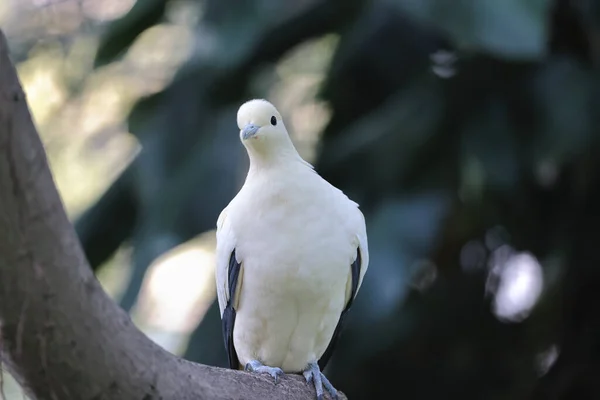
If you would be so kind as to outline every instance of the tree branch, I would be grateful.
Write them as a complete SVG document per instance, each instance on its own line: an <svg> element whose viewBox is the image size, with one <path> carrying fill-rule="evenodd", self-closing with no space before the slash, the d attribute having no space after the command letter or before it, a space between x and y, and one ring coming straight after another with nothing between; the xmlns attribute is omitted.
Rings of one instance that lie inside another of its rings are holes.
<svg viewBox="0 0 600 400"><path fill-rule="evenodd" d="M65 213L50 172L44 150L31 118L15 69L9 59L5 37L0 30L0 329L1 336L0 348L3 361L32 397L39 399L178 399L313 399L315 390L299 376L287 376L276 386L270 377L190 363L169 353L151 341L133 325L129 317L104 293L88 265L75 232Z"/></svg>

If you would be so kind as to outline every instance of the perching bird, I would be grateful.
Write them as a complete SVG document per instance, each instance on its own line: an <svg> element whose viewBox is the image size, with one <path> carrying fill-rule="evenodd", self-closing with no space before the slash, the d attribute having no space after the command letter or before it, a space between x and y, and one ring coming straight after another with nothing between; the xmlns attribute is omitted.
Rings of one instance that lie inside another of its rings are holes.
<svg viewBox="0 0 600 400"><path fill-rule="evenodd" d="M345 316L358 292L367 269L369 259L365 220L356 203L317 174L311 165L302 159L293 145L280 114L272 104L264 100L251 100L241 106L237 115L240 138L249 155L250 166L244 185L220 215L217 222L216 283L224 338L230 368L270 374L276 380L284 373L302 373L307 381L314 384L318 400L323 398L323 387L336 399L337 391L321 371L330 358Z"/></svg>

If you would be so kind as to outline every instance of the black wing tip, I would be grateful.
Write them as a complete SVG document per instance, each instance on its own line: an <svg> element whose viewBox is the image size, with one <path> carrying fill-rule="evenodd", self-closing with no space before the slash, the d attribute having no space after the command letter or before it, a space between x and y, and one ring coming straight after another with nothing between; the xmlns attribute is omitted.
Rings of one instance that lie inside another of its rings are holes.
<svg viewBox="0 0 600 400"><path fill-rule="evenodd" d="M238 359L233 340L233 333L236 316L236 311L233 306L235 291L237 287L237 283L241 264L236 261L235 252L235 248L231 254L229 262L228 277L229 298L222 316L222 328L225 347L227 353L229 366L230 369L239 369L240 364Z"/></svg>
<svg viewBox="0 0 600 400"><path fill-rule="evenodd" d="M343 328L345 319L348 310L344 310L342 313L334 331L334 333L330 342L324 353L318 361L319 368L323 371L331 358L339 337L341 336L341 332Z"/></svg>
<svg viewBox="0 0 600 400"><path fill-rule="evenodd" d="M222 319L222 323L223 337L229 365L229 368L234 369L239 369L239 360L238 360L233 341L233 329L236 317L236 312L232 306L228 303L224 311Z"/></svg>
<svg viewBox="0 0 600 400"><path fill-rule="evenodd" d="M351 275L352 283L351 294L348 302L343 310L331 340L328 346L318 362L320 370L324 370L332 355L336 344L341 334L347 314L350 309L357 292L362 265L362 257L360 247L357 247L357 256L355 260L351 265Z"/></svg>

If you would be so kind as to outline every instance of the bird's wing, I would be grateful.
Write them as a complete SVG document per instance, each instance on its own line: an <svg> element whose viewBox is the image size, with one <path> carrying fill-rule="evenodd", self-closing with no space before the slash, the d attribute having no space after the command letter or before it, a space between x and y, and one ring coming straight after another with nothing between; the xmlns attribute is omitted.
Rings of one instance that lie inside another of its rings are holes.
<svg viewBox="0 0 600 400"><path fill-rule="evenodd" d="M318 362L320 369L324 370L332 354L343 328L345 319L358 292L362 283L365 273L368 268L369 258L368 247L364 217L358 208L356 210L360 215L360 219L361 223L358 227L356 237L358 244L356 250L356 256L349 269L349 274L345 299L346 305L341 314L338 323L328 346Z"/></svg>
<svg viewBox="0 0 600 400"><path fill-rule="evenodd" d="M235 236L230 223L227 217L227 209L225 209L218 218L217 225L216 277L217 294L222 321L222 331L230 368L235 369L239 369L239 360L234 347L233 338L233 332L236 315L236 308L239 303L239 292L241 287L243 275L242 270L242 264L236 259L235 244Z"/></svg>
<svg viewBox="0 0 600 400"><path fill-rule="evenodd" d="M359 217L357 224L360 227L356 236L358 243L358 251L360 251L361 260L361 264L358 276L358 281L356 289L352 291L352 284L348 284L346 295L346 302L351 304L352 301L356 296L362 284L364 277L369 265L369 260L368 243L364 216L357 206L356 210Z"/></svg>

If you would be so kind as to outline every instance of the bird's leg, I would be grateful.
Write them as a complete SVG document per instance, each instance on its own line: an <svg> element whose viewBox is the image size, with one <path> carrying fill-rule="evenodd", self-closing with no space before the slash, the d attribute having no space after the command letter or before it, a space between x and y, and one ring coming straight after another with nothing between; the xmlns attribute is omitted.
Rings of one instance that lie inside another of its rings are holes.
<svg viewBox="0 0 600 400"><path fill-rule="evenodd" d="M256 360L252 360L245 365L245 370L247 371L261 373L266 373L271 375L274 379L277 384L279 376L285 375L282 369L278 367L271 367L263 365L260 361Z"/></svg>
<svg viewBox="0 0 600 400"><path fill-rule="evenodd" d="M312 381L315 387L318 400L322 400L324 397L323 386L330 394L332 399L338 399L337 391L330 382L325 375L321 372L317 362L313 362L308 364L308 367L304 370L303 374L307 382L309 383Z"/></svg>

